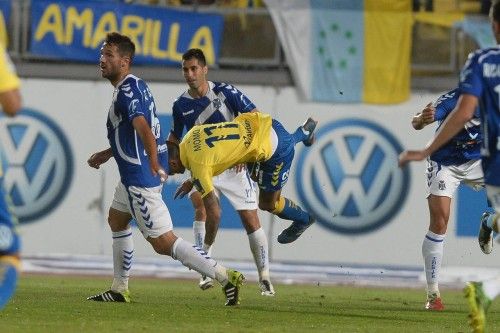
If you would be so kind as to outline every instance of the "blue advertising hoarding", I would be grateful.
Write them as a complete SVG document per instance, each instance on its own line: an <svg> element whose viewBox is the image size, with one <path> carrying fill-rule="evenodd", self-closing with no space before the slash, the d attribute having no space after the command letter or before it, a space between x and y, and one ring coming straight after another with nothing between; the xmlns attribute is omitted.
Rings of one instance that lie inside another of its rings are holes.
<svg viewBox="0 0 500 333"><path fill-rule="evenodd" d="M121 4L98 1L51 1L41 0L32 3L31 10L31 33L30 52L37 55L55 59L60 59L87 62L97 62L101 45L107 33L117 31L130 37L136 46L136 55L133 63L140 64L169 65L178 65L184 52L190 48L199 48L203 50L206 56L208 66L216 63L218 58L223 26L223 16L216 14L204 14L181 11L158 7Z"/></svg>

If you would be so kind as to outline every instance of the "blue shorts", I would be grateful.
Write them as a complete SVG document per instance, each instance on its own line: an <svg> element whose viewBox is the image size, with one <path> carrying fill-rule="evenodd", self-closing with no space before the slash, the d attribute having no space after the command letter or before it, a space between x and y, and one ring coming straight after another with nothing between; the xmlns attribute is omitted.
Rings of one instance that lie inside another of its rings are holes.
<svg viewBox="0 0 500 333"><path fill-rule="evenodd" d="M292 135L277 120L273 119L272 122L272 126L278 138L278 144L274 154L273 154L269 160L260 163L258 167L257 179L257 183L260 189L266 192L273 192L281 190L287 182L291 165L294 157L294 151L295 141Z"/></svg>
<svg viewBox="0 0 500 333"><path fill-rule="evenodd" d="M10 255L18 253L20 249L20 240L18 235L15 229L12 217L9 208L7 204L7 200L0 180L0 256L5 255Z"/></svg>

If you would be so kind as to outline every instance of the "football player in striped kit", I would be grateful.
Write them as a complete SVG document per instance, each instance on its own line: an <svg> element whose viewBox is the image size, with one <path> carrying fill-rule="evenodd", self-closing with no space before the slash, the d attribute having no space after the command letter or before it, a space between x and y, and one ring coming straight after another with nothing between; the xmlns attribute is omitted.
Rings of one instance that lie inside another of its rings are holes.
<svg viewBox="0 0 500 333"><path fill-rule="evenodd" d="M169 136L169 140L176 143L180 142L184 130L188 132L194 125L207 124L213 124L232 120L241 113L258 112L255 105L240 91L232 85L206 80L208 69L203 51L199 49L190 49L183 54L182 67L183 75L189 87L183 94L174 101L172 109L173 123ZM229 169L214 177L213 182L216 195L223 194L230 202L239 215L248 237L249 245L258 271L260 292L265 296L274 296L275 292L270 277L268 243L266 234L260 223L257 213L257 206L256 189L254 183L250 178L247 170L243 164ZM195 213L195 220L193 224L193 229L195 244L211 254L212 246L215 240L219 225L218 221L207 219L206 213L200 193L194 187L189 194ZM209 277L201 276L199 286L202 290L210 288L213 284Z"/></svg>
<svg viewBox="0 0 500 333"><path fill-rule="evenodd" d="M97 301L130 302L128 283L134 249L130 224L132 217L136 220L139 230L157 253L170 256L189 268L218 281L221 285L226 297L226 305L230 306L239 304L239 291L244 279L241 273L224 267L208 256L205 251L175 235L169 211L162 197L162 183L168 178L165 171L167 147L161 140L161 126L156 114L155 101L147 84L141 79L129 73L135 50L135 44L126 36L115 32L108 34L101 49L100 62L101 73L115 88L107 122L108 138L111 147L94 154L88 160L89 166L97 169L112 157L116 161L120 175L120 181L116 187L108 218L108 222L112 231L114 278L110 289L87 299Z"/></svg>
<svg viewBox="0 0 500 333"><path fill-rule="evenodd" d="M400 155L399 164L403 166L412 161L421 161L435 152L457 134L469 120L473 118L475 110L479 107L483 137L481 148L484 179L488 198L495 210L494 214L489 215L487 219L482 219L480 223L479 240L481 245L491 241L493 231L499 231L500 209L500 50L497 44L496 46L477 50L471 53L461 72L458 89L460 96L453 112L449 115L432 141L423 150L405 151ZM500 293L500 276L480 282L468 282L464 291L470 310L469 318L472 329L475 333L485 332L486 314L492 302ZM498 45L500 42L500 0L494 0L491 5L490 14L491 26Z"/></svg>
<svg viewBox="0 0 500 333"><path fill-rule="evenodd" d="M480 119L479 109L476 109L473 118L465 124L464 128L445 145L432 154L427 161L427 197L430 216L429 229L423 240L422 249L427 286L427 299L424 309L438 311L445 310L439 290L439 277L443 255L443 251L449 216L452 197L462 182L477 190L484 188L484 180L481 159L480 149L483 138L480 128ZM412 125L415 129L419 130L433 123L438 122L437 132L445 120L455 107L460 94L457 88L440 96L434 103L430 103L419 113L412 118ZM485 244L481 244L481 250L488 255L492 248L492 238ZM486 219L490 216L490 212L485 211L481 219Z"/></svg>

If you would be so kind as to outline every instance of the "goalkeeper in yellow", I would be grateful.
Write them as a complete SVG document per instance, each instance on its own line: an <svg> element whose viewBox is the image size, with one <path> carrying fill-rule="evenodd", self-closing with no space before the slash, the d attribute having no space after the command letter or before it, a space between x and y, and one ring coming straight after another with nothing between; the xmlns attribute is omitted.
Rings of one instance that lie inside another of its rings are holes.
<svg viewBox="0 0 500 333"><path fill-rule="evenodd" d="M175 193L175 197L182 197L190 191L194 185L202 196L206 208L207 218L211 218L218 224L220 220L220 208L217 195L212 182L212 178L227 169L246 163L251 171L251 176L257 183L260 189L259 194L259 208L272 213L283 219L292 220L292 224L278 235L278 242L284 244L294 242L315 220L311 215L291 200L281 196L281 190L288 180L289 173L294 154L295 143L302 142L309 147L314 141L314 132L317 122L310 118L292 134L287 131L279 121L266 114L253 112L243 113L230 122L194 126L184 137L180 145L167 141L169 152L169 174L182 173L187 169L191 171L191 179L181 185Z"/></svg>
<svg viewBox="0 0 500 333"><path fill-rule="evenodd" d="M19 258L20 242L19 237L14 227L14 220L10 213L3 187L3 174L0 161L0 310L2 309L14 293L21 264ZM0 100L1 110L8 116L14 116L21 108L21 96L19 90L20 84L20 80L17 75L4 46L0 43Z"/></svg>

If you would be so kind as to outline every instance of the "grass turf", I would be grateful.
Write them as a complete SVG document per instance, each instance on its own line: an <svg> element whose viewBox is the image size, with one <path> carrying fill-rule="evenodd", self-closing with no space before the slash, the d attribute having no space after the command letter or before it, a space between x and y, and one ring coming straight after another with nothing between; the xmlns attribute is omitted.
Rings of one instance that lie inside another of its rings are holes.
<svg viewBox="0 0 500 333"><path fill-rule="evenodd" d="M275 285L276 297L265 297L260 295L257 283L247 281L242 290L242 305L235 307L225 307L223 295L219 287L201 292L195 280L171 280L135 278L131 280L132 303L104 303L87 301L86 297L104 291L110 282L110 278L61 276L24 275L20 281L16 295L0 314L0 332L209 332L409 332L468 332L466 302L459 290L443 290L442 294L446 308L445 312L428 312L423 309L425 294L423 290L311 285ZM487 332L500 332L499 306L494 302L488 314Z"/></svg>

